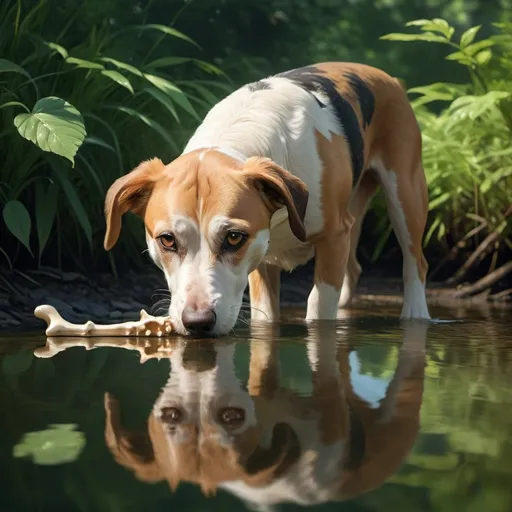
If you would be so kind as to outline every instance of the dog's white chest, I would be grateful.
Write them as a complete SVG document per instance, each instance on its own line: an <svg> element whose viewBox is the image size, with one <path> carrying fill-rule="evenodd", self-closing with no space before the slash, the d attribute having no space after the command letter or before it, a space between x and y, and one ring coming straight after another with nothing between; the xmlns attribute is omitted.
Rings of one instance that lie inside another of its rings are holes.
<svg viewBox="0 0 512 512"><path fill-rule="evenodd" d="M271 221L270 242L268 250L264 258L263 262L269 264L276 265L284 270L291 271L296 267L307 263L314 255L314 247L309 243L304 243L298 240L292 232L289 226L287 210L283 208L274 214Z"/></svg>

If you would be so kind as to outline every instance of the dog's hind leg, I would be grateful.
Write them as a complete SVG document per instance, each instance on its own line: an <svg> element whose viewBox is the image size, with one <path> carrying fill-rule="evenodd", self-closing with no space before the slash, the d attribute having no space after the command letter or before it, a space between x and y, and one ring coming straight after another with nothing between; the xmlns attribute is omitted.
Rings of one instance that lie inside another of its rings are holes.
<svg viewBox="0 0 512 512"><path fill-rule="evenodd" d="M352 227L350 241L350 250L341 293L339 301L339 307L342 308L348 306L352 300L361 272L361 267L357 259L356 253L361 231L363 221L369 206L378 186L373 171L369 170L363 176L355 194L350 203L349 211L354 218L354 223Z"/></svg>
<svg viewBox="0 0 512 512"><path fill-rule="evenodd" d="M402 250L403 261L404 302L400 318L430 319L426 298L425 284L428 265L423 253L422 242L428 211L428 194L426 180L421 161L421 146L411 144L411 147L404 147L404 139L397 137L388 145L387 158L375 159L371 166L377 170L379 182L383 189L389 213L393 228Z"/></svg>

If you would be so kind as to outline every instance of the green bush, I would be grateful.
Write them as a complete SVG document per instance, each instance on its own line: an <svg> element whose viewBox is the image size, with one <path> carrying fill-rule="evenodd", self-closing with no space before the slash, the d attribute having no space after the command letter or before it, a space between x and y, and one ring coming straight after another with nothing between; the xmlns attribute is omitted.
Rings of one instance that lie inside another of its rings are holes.
<svg viewBox="0 0 512 512"><path fill-rule="evenodd" d="M206 110L232 87L217 67L194 57L201 52L195 42L171 26L146 23L145 11L124 0L109 2L68 0L61 2L50 0L8 0L0 3L0 160L0 206L3 215L0 221L0 252L11 266L15 263L58 265L93 268L106 257L101 244L104 232L103 203L106 191L113 181L146 158L157 156L166 161L175 158ZM128 218L119 250L127 264L140 264L143 237L139 237L140 223ZM109 18L111 13L126 13L125 18ZM109 253L111 265L115 268L113 256Z"/></svg>
<svg viewBox="0 0 512 512"><path fill-rule="evenodd" d="M422 130L423 144L423 160L429 188L429 222L424 244L440 245L445 252L455 247L467 256L475 250L474 263L479 263L484 256L490 256L490 270L494 269L500 257L512 249L512 226L511 220L512 189L512 24L493 24L498 32L486 39L476 40L480 26L469 28L459 38L455 38L455 29L442 19L410 21L407 25L419 29L419 33L392 33L381 38L389 41L424 42L444 45L455 50L445 58L467 70L469 81L461 84L438 82L427 86L410 88L408 93L416 95L412 102ZM375 228L382 233L378 248L382 247L390 232L387 216L379 215L385 220ZM430 107L442 105L440 113L435 113ZM384 208L383 200L374 205L377 210Z"/></svg>

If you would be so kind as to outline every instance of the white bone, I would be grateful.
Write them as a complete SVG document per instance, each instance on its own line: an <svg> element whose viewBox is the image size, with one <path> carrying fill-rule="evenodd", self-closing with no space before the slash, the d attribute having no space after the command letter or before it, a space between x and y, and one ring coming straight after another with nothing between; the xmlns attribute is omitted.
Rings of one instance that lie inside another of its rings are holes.
<svg viewBox="0 0 512 512"><path fill-rule="evenodd" d="M140 315L140 320L107 325L96 324L90 320L84 324L74 324L63 319L56 309L50 305L41 305L36 308L34 312L35 316L43 320L47 323L46 336L77 336L84 337L107 336L153 336L160 337L168 335L172 333L173 329L172 325L168 317L156 317L148 314L145 310L141 310Z"/></svg>

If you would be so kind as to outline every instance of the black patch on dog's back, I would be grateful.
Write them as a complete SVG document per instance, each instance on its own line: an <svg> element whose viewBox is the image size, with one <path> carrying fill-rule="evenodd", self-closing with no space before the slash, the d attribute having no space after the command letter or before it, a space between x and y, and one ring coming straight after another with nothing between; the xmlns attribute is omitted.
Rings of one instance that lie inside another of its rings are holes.
<svg viewBox="0 0 512 512"><path fill-rule="evenodd" d="M350 104L338 91L333 80L326 76L324 71L312 66L299 68L276 75L278 77L288 79L313 95L322 109L327 106L317 97L312 93L319 92L327 96L333 108L341 130L342 130L349 146L351 154L353 177L353 186L356 185L363 170L364 162L364 141L358 119L356 113Z"/></svg>
<svg viewBox="0 0 512 512"><path fill-rule="evenodd" d="M375 98L372 91L370 89L366 84L363 79L356 74L348 71L344 76L346 77L351 87L357 95L360 106L363 119L363 128L365 129L370 124L373 117L375 106Z"/></svg>
<svg viewBox="0 0 512 512"><path fill-rule="evenodd" d="M268 90L272 88L271 84L267 82L260 80L255 82L254 82L247 85L247 86L251 92L253 92L261 90Z"/></svg>

